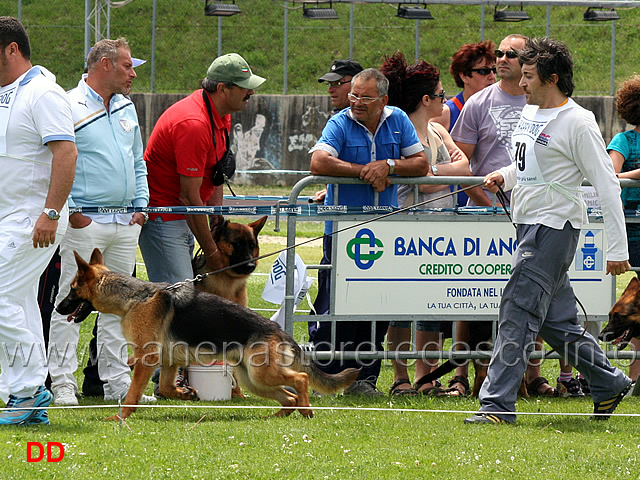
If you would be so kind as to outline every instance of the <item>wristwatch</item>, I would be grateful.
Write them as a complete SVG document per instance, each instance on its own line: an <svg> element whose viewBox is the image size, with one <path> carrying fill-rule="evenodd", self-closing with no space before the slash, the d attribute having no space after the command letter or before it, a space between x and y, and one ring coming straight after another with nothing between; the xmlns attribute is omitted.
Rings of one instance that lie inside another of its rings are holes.
<svg viewBox="0 0 640 480"><path fill-rule="evenodd" d="M431 166L431 169L434 176L437 176L438 174L438 169L436 165L435 164Z"/></svg>
<svg viewBox="0 0 640 480"><path fill-rule="evenodd" d="M396 162L394 159L387 159L386 162L389 167L389 171L388 175L392 175L393 174Z"/></svg>
<svg viewBox="0 0 640 480"><path fill-rule="evenodd" d="M46 206L43 210L43 213L51 220L57 220L61 217L60 216L59 212L55 209L51 208L46 208Z"/></svg>
<svg viewBox="0 0 640 480"><path fill-rule="evenodd" d="M149 220L149 216L147 212L141 211L143 212L139 212L143 215L144 219L144 224L148 224L147 223Z"/></svg>

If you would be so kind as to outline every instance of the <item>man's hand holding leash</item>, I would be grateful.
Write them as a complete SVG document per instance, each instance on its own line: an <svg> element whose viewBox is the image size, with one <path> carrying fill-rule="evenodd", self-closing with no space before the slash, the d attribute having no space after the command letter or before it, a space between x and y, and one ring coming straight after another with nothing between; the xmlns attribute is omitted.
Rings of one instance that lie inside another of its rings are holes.
<svg viewBox="0 0 640 480"><path fill-rule="evenodd" d="M504 180L503 175L496 171L490 173L485 176L484 182L484 186L493 193L496 193L499 189L498 187L504 185Z"/></svg>

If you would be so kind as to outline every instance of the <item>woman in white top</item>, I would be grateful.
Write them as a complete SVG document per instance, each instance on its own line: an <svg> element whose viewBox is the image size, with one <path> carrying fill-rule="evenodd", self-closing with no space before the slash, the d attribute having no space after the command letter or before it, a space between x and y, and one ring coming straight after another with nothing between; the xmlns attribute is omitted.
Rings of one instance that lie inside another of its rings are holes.
<svg viewBox="0 0 640 480"><path fill-rule="evenodd" d="M389 80L389 104L403 109L408 115L422 143L435 175L452 176L471 176L468 159L455 144L446 129L442 125L428 121L441 115L446 97L441 83L438 68L422 60L409 66L403 54L398 51L392 56L386 58L380 70ZM416 367L416 383L412 386L408 378L407 365L401 361L392 361L394 372L394 381L389 392L394 395L434 394L441 390L432 382L420 382L421 378L429 373L437 367L437 362L418 361ZM440 350L440 321L417 321L415 349ZM409 350L411 335L410 322L396 322L392 321L388 330L388 350ZM449 191L449 185L418 185L418 202L441 196ZM400 185L398 191L398 206L416 204L413 185ZM454 207L454 195L426 204L421 208L441 207L450 208Z"/></svg>

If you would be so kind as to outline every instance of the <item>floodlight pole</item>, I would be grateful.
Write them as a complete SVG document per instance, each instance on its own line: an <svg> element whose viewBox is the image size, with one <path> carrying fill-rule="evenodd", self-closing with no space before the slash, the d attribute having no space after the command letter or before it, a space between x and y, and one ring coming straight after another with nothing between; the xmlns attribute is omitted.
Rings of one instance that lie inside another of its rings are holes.
<svg viewBox="0 0 640 480"><path fill-rule="evenodd" d="M218 57L222 56L222 17L218 15L217 21L218 19L218 33L217 31L218 37Z"/></svg>
<svg viewBox="0 0 640 480"><path fill-rule="evenodd" d="M546 37L550 37L550 7L551 6L547 5L546 10Z"/></svg>
<svg viewBox="0 0 640 480"><path fill-rule="evenodd" d="M287 95L288 70L288 1L284 1L284 48L283 71L283 95Z"/></svg>
<svg viewBox="0 0 640 480"><path fill-rule="evenodd" d="M616 39L616 20L614 19L611 24L611 52L610 59L611 57L610 70L610 94L612 97L615 93L615 61Z"/></svg>
<svg viewBox="0 0 640 480"><path fill-rule="evenodd" d="M485 4L481 5L481 18L480 33L480 37L481 41L484 41L485 37Z"/></svg>
<svg viewBox="0 0 640 480"><path fill-rule="evenodd" d="M354 29L354 5L352 2L350 5L350 33L349 54L349 59L353 59Z"/></svg>
<svg viewBox="0 0 640 480"><path fill-rule="evenodd" d="M419 59L419 51L420 31L420 20L416 18L415 37L415 61L417 62Z"/></svg>
<svg viewBox="0 0 640 480"><path fill-rule="evenodd" d="M151 43L151 62L150 85L150 92L153 93L154 91L155 76L156 50L156 32L157 10L157 0L153 0L152 13L152 20Z"/></svg>

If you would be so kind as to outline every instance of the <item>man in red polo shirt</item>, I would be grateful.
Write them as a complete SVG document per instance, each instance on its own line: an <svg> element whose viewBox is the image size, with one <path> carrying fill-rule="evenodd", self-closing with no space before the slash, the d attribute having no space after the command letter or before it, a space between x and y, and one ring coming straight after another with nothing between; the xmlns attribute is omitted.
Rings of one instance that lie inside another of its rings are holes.
<svg viewBox="0 0 640 480"><path fill-rule="evenodd" d="M154 207L183 205L187 206L222 205L222 187L215 187L212 181L215 166L227 150L228 134L231 124L230 113L246 110L250 98L265 79L253 74L247 62L238 54L232 53L221 56L214 60L201 84L202 88L168 108L160 117L154 127L144 155L147 164L150 195L149 207ZM150 214L149 222L143 227L139 242L150 281L175 283L193 277L191 262L195 238L203 249L209 269L214 270L223 267L218 248L210 233L206 215L161 214Z"/></svg>

